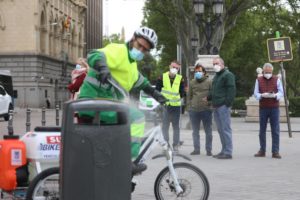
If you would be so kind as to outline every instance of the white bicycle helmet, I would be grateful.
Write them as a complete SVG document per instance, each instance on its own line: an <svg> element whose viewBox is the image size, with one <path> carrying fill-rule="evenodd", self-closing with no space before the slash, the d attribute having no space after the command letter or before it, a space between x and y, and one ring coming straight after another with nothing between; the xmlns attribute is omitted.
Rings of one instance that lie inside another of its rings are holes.
<svg viewBox="0 0 300 200"><path fill-rule="evenodd" d="M134 34L134 35L138 37L142 37L148 41L151 45L151 49L152 48L156 47L158 38L154 30L150 28L146 27L142 27L138 29L137 29Z"/></svg>

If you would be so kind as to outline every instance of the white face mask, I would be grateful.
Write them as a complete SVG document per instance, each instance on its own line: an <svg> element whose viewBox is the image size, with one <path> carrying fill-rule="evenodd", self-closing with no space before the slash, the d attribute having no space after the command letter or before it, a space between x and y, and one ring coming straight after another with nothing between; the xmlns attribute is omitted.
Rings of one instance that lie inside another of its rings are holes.
<svg viewBox="0 0 300 200"><path fill-rule="evenodd" d="M270 79L272 76L273 75L269 73L265 73L264 76L266 79Z"/></svg>
<svg viewBox="0 0 300 200"><path fill-rule="evenodd" d="M214 65L213 68L215 72L220 72L221 70L221 66L219 65Z"/></svg>
<svg viewBox="0 0 300 200"><path fill-rule="evenodd" d="M171 68L170 71L171 74L176 75L178 73L178 69L176 68Z"/></svg>

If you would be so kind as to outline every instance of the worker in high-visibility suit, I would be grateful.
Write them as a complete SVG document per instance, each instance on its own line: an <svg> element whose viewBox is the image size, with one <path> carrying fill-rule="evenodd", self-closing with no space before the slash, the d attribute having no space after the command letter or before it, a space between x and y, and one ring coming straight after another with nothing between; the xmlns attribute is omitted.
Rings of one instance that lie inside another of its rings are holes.
<svg viewBox="0 0 300 200"><path fill-rule="evenodd" d="M165 140L169 142L169 129L170 123L172 123L173 129L173 149L176 153L181 144L180 137L180 126L179 128L181 109L181 98L185 97L184 81L182 76L178 74L178 72L181 66L178 61L174 60L169 67L169 71L165 72L157 81L156 85L156 89L162 93L168 100L166 104L166 108L163 113L163 117L162 130Z"/></svg>
<svg viewBox="0 0 300 200"><path fill-rule="evenodd" d="M140 74L137 68L137 62L143 59L145 53L146 53L156 46L157 42L157 36L154 30L147 27L142 27L136 30L131 40L125 44L116 44L112 43L101 49L94 50L89 53L87 58L90 68L82 86L81 86L79 98L103 98L120 100L124 98L118 91L114 90L113 86L109 84L107 80L111 77L128 92L133 88L141 90L150 95L159 102L163 103L168 100L151 86L148 80ZM145 122L143 113L136 109L130 108L129 114L131 125L131 153L132 157L136 157L138 155L144 131ZM108 122L113 122L115 119L115 112L100 112L101 121ZM93 117L93 112L80 112L79 115L80 120L84 121L88 116ZM140 166L132 166L137 169L138 172L146 169L146 165L144 164Z"/></svg>

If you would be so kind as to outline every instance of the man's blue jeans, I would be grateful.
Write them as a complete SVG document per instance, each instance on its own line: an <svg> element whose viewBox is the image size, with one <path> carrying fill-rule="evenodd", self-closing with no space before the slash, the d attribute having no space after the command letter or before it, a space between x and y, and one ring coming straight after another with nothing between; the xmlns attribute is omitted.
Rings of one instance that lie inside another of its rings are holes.
<svg viewBox="0 0 300 200"><path fill-rule="evenodd" d="M180 137L179 123L180 115L180 106L167 106L166 109L167 110L163 112L163 120L162 129L164 137L164 138L168 143L169 141L169 129L170 123L172 123L173 131L173 146L178 145L179 145Z"/></svg>
<svg viewBox="0 0 300 200"><path fill-rule="evenodd" d="M200 126L201 120L203 125L206 137L205 142L206 151L209 152L211 152L212 148L212 137L213 139L212 132L212 112L211 110L208 110L199 112L195 111L189 111L189 114L192 127L193 131L193 138L194 150L196 151L200 151L200 137L199 133L200 129Z"/></svg>
<svg viewBox="0 0 300 200"><path fill-rule="evenodd" d="M221 154L232 155L232 138L231 119L231 108L226 106L227 105L225 105L215 108L214 113L214 118L216 123L222 146L221 153L220 151Z"/></svg>
<svg viewBox="0 0 300 200"><path fill-rule="evenodd" d="M266 131L267 127L268 119L270 120L271 129L272 141L272 153L278 153L279 151L280 130L279 121L279 108L277 107L275 108L260 108L259 112L260 126L259 136L260 144L260 150L264 152L266 151Z"/></svg>

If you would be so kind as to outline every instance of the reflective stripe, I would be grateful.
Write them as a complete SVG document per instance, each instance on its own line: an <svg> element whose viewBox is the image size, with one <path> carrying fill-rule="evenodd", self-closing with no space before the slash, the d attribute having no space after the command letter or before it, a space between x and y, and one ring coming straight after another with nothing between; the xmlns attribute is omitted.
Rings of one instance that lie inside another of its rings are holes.
<svg viewBox="0 0 300 200"><path fill-rule="evenodd" d="M139 73L138 79L135 83L133 87L136 88L140 87L143 83L144 83L145 79L143 75Z"/></svg>
<svg viewBox="0 0 300 200"><path fill-rule="evenodd" d="M100 87L100 83L101 85L100 81L99 81L95 78L88 76L86 76L84 80L85 81L86 81L95 86Z"/></svg>
<svg viewBox="0 0 300 200"><path fill-rule="evenodd" d="M143 138L144 137L131 137L131 143L141 143Z"/></svg>
<svg viewBox="0 0 300 200"><path fill-rule="evenodd" d="M111 87L111 85L107 83L102 84L102 83L95 78L88 76L86 76L84 80L84 81L89 83L97 87L99 87L103 88L107 90L110 89L111 91L111 95L112 93L113 98L117 98L116 91L115 93L115 88L113 87Z"/></svg>
<svg viewBox="0 0 300 200"><path fill-rule="evenodd" d="M180 101L181 103L181 99L172 99L167 102L179 102Z"/></svg>
<svg viewBox="0 0 300 200"><path fill-rule="evenodd" d="M161 93L163 93L176 96L180 94L178 93L172 92L165 90L163 90L162 88Z"/></svg>
<svg viewBox="0 0 300 200"><path fill-rule="evenodd" d="M93 68L89 68L89 71L91 71L98 75L99 75L99 72Z"/></svg>

